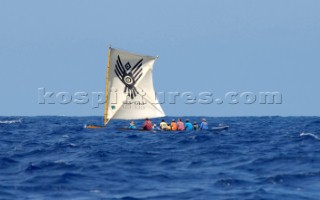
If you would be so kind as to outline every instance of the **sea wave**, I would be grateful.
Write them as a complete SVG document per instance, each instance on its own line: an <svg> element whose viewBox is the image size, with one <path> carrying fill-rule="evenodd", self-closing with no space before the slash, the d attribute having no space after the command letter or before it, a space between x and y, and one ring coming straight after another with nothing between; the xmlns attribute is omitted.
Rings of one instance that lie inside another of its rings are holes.
<svg viewBox="0 0 320 200"><path fill-rule="evenodd" d="M301 137L305 136L309 136L317 140L320 140L320 137L312 133L304 133L304 132L300 134Z"/></svg>
<svg viewBox="0 0 320 200"><path fill-rule="evenodd" d="M11 124L18 123L22 123L22 119L18 119L16 120L0 120L0 124Z"/></svg>
<svg viewBox="0 0 320 200"><path fill-rule="evenodd" d="M91 122L97 124L101 123L101 117L23 117L23 123L16 118L8 117L0 117L1 122L0 129L1 138L0 143L0 199L39 199L54 200L77 199L146 199L150 200L169 199L276 199L287 200L298 199L319 200L320 196L318 184L320 176L320 146L319 137L316 133L320 132L318 117L253 117L207 118L209 125L213 127L221 123L228 124L231 128L220 132L208 131L151 132L135 130L119 130L119 128L127 126L129 122L122 120L111 121L105 129L85 129L82 125ZM192 121L201 122L201 117L187 117ZM136 120L137 126L143 125L143 121ZM153 119L153 123L160 123L161 119ZM173 117L168 117L163 119L170 122ZM14 123L18 125L5 125Z"/></svg>

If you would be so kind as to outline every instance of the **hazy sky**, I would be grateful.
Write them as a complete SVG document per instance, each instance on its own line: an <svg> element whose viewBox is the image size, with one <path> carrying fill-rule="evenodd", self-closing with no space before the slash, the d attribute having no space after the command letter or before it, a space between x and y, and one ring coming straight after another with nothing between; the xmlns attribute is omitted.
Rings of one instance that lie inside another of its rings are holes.
<svg viewBox="0 0 320 200"><path fill-rule="evenodd" d="M109 43L114 47L137 53L160 56L154 67L154 84L156 91L171 92L193 92L196 96L200 92L213 92L213 100L219 98L225 101L221 104L214 102L210 104L185 104L184 96L177 98L176 104L164 103L163 108L167 115L227 116L302 115L320 115L319 99L320 73L320 0L227 0L176 1L170 0L153 1L147 0L120 0L116 1L98 0L94 1L84 0L57 0L53 1L35 0L0 0L0 7L0 115L103 115L103 106L93 109L91 99L93 92L105 92L105 72L107 61L107 54ZM73 103L61 104L56 94L62 92L77 93L83 91L89 93L90 103L83 105ZM263 104L259 98L259 92L278 92L282 94L282 104ZM39 104L39 95L38 88L43 88L47 91L55 93L54 104ZM224 97L229 92L238 92L239 104L232 104ZM251 104L245 104L244 94L256 95L257 101Z"/></svg>

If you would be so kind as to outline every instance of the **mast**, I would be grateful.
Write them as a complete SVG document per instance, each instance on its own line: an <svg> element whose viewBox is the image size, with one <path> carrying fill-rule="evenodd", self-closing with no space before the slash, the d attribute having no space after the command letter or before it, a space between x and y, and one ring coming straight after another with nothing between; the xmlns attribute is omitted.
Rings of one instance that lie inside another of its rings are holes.
<svg viewBox="0 0 320 200"><path fill-rule="evenodd" d="M104 126L106 126L110 119L107 119L108 112L109 98L109 82L110 66L110 57L111 47L110 45L108 52L108 60L106 76L106 88L105 101L104 118Z"/></svg>

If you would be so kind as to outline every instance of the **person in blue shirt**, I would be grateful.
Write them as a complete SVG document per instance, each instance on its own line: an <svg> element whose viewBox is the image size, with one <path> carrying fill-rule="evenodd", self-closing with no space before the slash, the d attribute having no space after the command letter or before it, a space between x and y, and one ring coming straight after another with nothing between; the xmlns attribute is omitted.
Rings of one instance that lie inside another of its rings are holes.
<svg viewBox="0 0 320 200"><path fill-rule="evenodd" d="M136 129L136 127L134 123L134 121L131 121L129 128L130 129Z"/></svg>
<svg viewBox="0 0 320 200"><path fill-rule="evenodd" d="M158 128L156 124L153 124L153 125L152 129L155 130L161 130L159 126Z"/></svg>
<svg viewBox="0 0 320 200"><path fill-rule="evenodd" d="M208 122L207 124L206 119L202 119L202 121L200 125L200 130L208 130Z"/></svg>
<svg viewBox="0 0 320 200"><path fill-rule="evenodd" d="M190 120L186 120L185 126L185 130L188 131L192 131L193 129L193 125L188 121Z"/></svg>

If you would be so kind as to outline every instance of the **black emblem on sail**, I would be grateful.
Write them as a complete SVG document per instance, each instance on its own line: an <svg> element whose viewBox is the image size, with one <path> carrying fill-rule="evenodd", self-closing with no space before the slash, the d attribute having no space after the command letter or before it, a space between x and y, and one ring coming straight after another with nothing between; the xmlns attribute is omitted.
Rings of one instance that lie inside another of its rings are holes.
<svg viewBox="0 0 320 200"><path fill-rule="evenodd" d="M136 94L139 94L135 86L136 82L141 78L142 74L142 67L141 69L143 59L140 60L132 67L129 62L127 62L124 67L119 56L118 57L115 67L115 72L119 79L125 84L124 93L127 93L127 97L128 96L132 99L138 95Z"/></svg>

